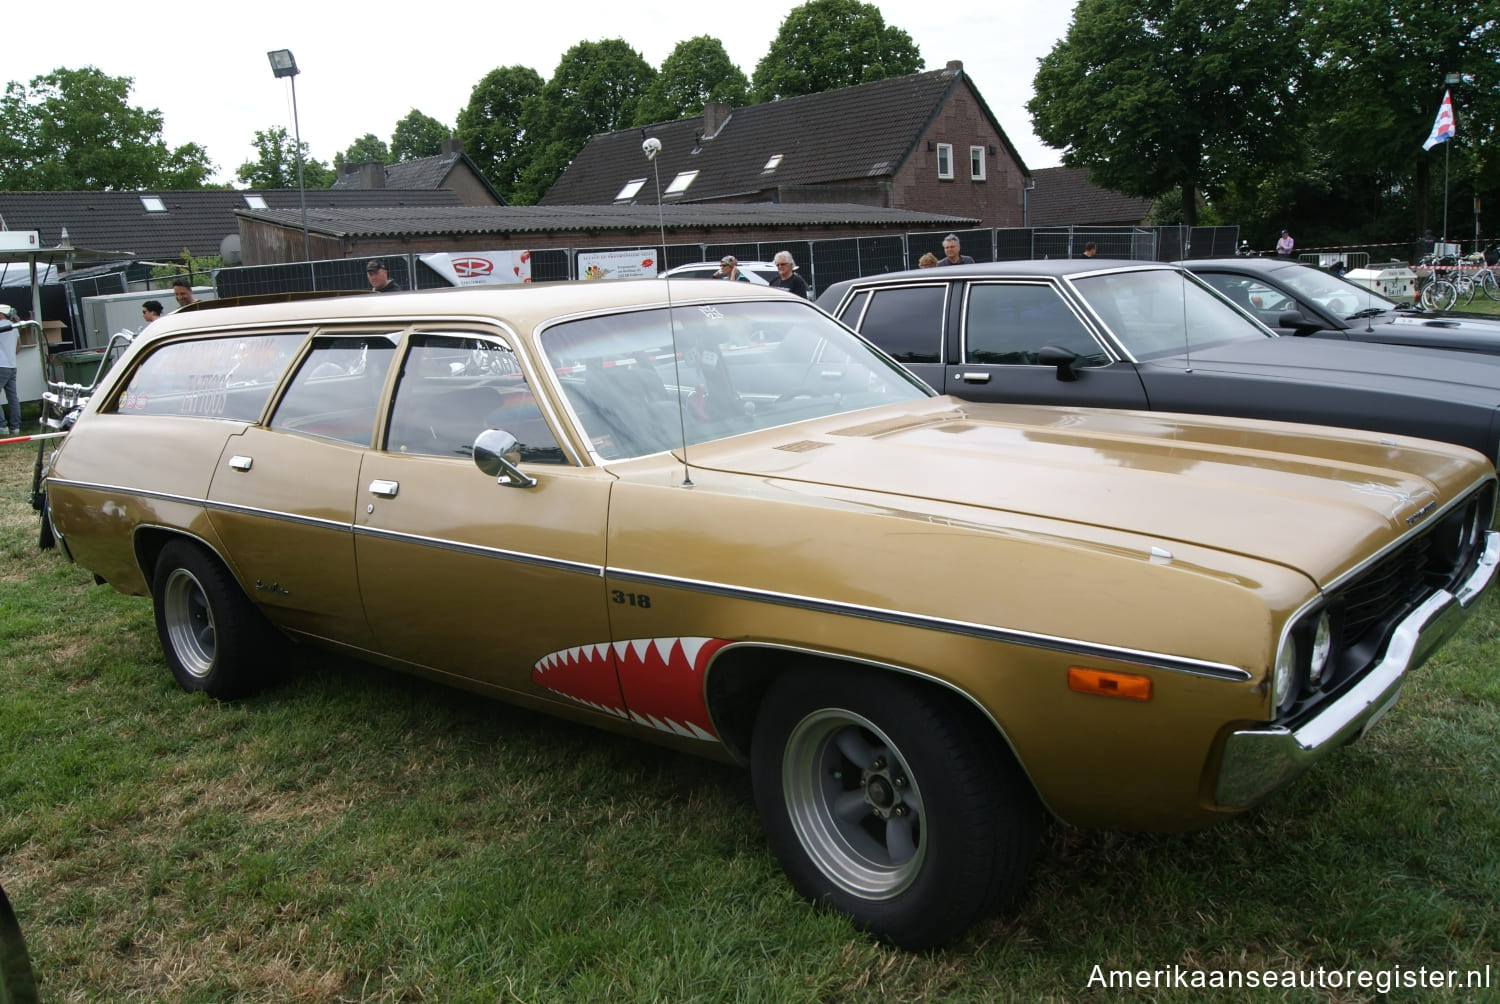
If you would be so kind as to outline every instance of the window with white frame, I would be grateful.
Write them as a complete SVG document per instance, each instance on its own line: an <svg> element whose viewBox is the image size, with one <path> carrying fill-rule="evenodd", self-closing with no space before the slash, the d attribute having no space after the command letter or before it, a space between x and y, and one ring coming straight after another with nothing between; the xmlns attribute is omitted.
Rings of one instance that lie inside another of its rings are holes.
<svg viewBox="0 0 1500 1004"><path fill-rule="evenodd" d="M971 180L986 180L986 169L985 148L981 146L969 146L971 166Z"/></svg>
<svg viewBox="0 0 1500 1004"><path fill-rule="evenodd" d="M954 176L953 160L951 144L938 143L936 147L937 159L937 175L939 179L951 180Z"/></svg>

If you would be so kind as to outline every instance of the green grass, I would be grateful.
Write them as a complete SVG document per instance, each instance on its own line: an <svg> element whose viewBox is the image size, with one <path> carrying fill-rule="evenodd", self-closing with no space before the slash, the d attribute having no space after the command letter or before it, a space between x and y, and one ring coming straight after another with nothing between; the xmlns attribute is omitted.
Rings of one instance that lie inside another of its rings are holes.
<svg viewBox="0 0 1500 1004"><path fill-rule="evenodd" d="M1158 990L1134 994L1088 985L1093 969L1263 970L1489 968L1500 988L1500 675L1500 611L1493 596L1447 649L1414 676L1400 702L1371 734L1242 818L1195 835L1131 835L1051 828L1023 899L946 951L912 955L874 943L794 896L764 844L742 773L351 662L302 656L282 686L246 702L224 705L178 691L161 659L148 601L119 596L52 552L38 553L28 496L32 451L0 447L0 879L19 915L47 1001L161 1002L1040 1001L1371 1001L1374 989ZM1500 990L1409 990L1389 1000L1500 1000Z"/></svg>

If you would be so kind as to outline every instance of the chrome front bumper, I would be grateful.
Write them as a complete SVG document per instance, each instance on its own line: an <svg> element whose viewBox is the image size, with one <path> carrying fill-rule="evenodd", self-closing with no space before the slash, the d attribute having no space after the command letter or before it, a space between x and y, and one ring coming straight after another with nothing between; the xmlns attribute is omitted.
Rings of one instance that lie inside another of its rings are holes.
<svg viewBox="0 0 1500 1004"><path fill-rule="evenodd" d="M1438 591L1396 626L1383 658L1356 685L1295 731L1275 725L1234 731L1225 742L1215 793L1216 804L1223 809L1245 808L1292 779L1337 748L1360 737L1396 702L1407 672L1416 668L1466 620L1474 602L1493 581L1500 561L1500 532L1487 532L1485 546L1474 573L1455 591Z"/></svg>

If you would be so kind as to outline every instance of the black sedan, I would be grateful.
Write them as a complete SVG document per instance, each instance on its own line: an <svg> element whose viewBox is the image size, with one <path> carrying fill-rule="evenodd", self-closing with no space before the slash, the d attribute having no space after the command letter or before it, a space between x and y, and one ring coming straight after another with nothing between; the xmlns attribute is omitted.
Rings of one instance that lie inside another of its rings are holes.
<svg viewBox="0 0 1500 1004"><path fill-rule="evenodd" d="M1367 429L1457 443L1482 451L1494 463L1500 437L1500 357L1278 336L1188 271L1171 264L1094 260L1000 262L883 274L834 284L818 300L819 305L890 353L936 390L968 399L1230 415Z"/></svg>
<svg viewBox="0 0 1500 1004"><path fill-rule="evenodd" d="M1265 258L1232 258L1183 261L1184 266L1281 334L1500 354L1500 318L1450 313L1430 313L1409 303L1396 302L1359 284L1305 264Z"/></svg>

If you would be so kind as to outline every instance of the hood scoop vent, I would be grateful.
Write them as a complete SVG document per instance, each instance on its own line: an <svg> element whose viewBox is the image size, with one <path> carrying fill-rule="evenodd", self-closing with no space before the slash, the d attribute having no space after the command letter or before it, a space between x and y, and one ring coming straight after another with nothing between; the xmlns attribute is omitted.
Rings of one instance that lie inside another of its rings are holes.
<svg viewBox="0 0 1500 1004"><path fill-rule="evenodd" d="M828 446L830 444L808 440L801 440L803 441L792 442L779 445L773 448L778 450L795 453L805 453Z"/></svg>

